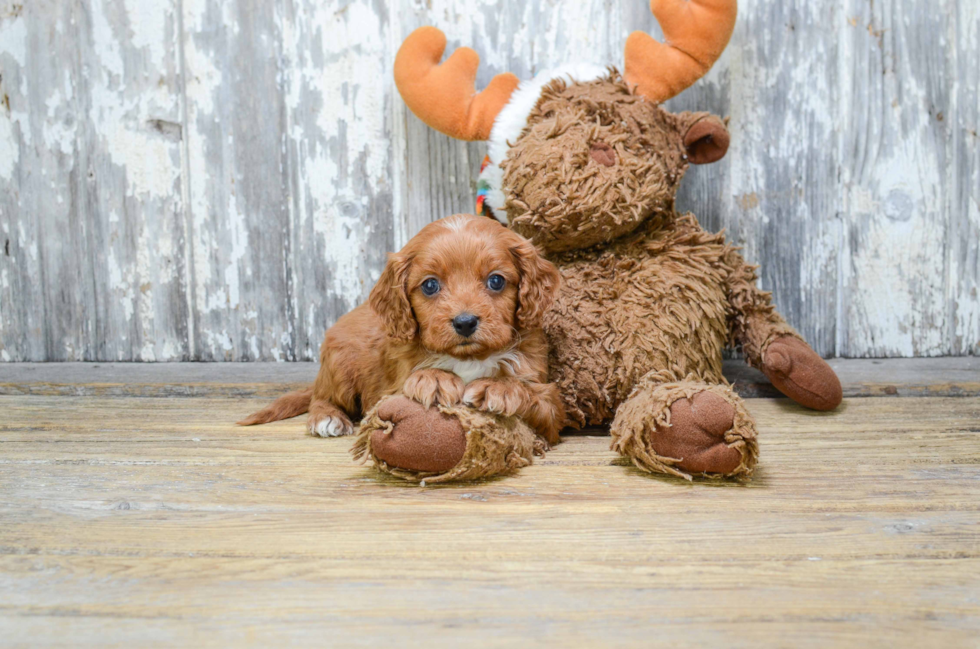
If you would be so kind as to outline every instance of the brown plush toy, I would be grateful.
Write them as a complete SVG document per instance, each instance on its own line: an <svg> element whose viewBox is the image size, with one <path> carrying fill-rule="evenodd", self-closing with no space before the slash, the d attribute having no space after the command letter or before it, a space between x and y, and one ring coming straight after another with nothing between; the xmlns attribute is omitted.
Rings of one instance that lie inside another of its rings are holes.
<svg viewBox="0 0 980 649"><path fill-rule="evenodd" d="M403 43L395 62L395 81L408 107L430 126L459 139L489 140L489 156L480 180L491 215L537 244L562 273L563 285L544 325L550 342L550 379L558 384L571 427L611 424L612 448L646 471L678 475L743 476L751 474L758 457L755 423L721 373L724 347L740 347L748 363L762 370L780 391L808 408L831 410L840 403L843 391L834 372L773 309L770 295L756 288L756 272L722 236L704 231L693 215L675 212L675 193L688 165L718 161L726 152L730 137L721 119L705 113L669 114L658 105L704 75L728 44L736 18L735 0L652 0L651 9L663 28L669 46L637 31L627 39L623 76L614 69L579 66L546 72L521 85L511 74L499 74L481 94L473 89L479 57L467 47L458 50L439 66L447 41L441 31L427 26L416 31ZM535 449L533 437L521 422L463 407L430 411L406 398L392 397L380 403L363 421L354 453L399 476L433 481L494 475L528 464Z"/></svg>

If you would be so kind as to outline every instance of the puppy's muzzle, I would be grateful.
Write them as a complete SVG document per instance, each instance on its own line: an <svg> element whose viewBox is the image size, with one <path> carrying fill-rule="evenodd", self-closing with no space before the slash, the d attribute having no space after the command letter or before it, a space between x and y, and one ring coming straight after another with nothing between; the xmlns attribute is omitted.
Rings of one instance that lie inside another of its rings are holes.
<svg viewBox="0 0 980 649"><path fill-rule="evenodd" d="M479 318L476 316L468 313L464 313L455 317L452 322L454 330L461 336L465 337L469 337L477 330L479 323Z"/></svg>

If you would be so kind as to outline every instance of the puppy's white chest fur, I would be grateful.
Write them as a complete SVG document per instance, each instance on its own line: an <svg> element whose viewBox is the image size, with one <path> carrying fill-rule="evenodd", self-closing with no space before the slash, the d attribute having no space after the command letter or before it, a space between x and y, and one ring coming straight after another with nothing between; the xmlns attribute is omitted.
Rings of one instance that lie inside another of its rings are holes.
<svg viewBox="0 0 980 649"><path fill-rule="evenodd" d="M482 378L489 378L501 375L513 375L519 364L518 355L512 349L508 351L494 354L483 360L464 360L443 354L433 355L430 360L423 363L418 369L428 368L439 369L454 373L466 383Z"/></svg>

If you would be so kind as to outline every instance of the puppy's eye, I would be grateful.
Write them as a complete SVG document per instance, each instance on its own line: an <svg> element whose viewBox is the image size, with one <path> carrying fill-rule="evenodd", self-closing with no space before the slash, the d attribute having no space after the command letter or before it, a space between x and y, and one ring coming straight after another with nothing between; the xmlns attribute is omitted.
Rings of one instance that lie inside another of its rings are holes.
<svg viewBox="0 0 980 649"><path fill-rule="evenodd" d="M428 278L421 283L421 290L424 295L430 297L438 293L441 287L439 281L435 278Z"/></svg>
<svg viewBox="0 0 980 649"><path fill-rule="evenodd" d="M502 275L498 274L493 274L488 277L486 283L487 287L492 291L498 292L502 290L506 284L506 280Z"/></svg>

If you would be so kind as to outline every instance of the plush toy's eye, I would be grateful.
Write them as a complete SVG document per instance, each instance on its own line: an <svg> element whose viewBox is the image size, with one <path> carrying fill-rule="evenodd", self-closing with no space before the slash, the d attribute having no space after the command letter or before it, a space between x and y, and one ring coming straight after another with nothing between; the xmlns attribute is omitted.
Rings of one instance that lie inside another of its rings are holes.
<svg viewBox="0 0 980 649"><path fill-rule="evenodd" d="M492 291L497 292L501 291L506 284L506 280L502 275L498 274L493 274L488 277L486 283L487 287Z"/></svg>
<svg viewBox="0 0 980 649"><path fill-rule="evenodd" d="M421 285L421 290L424 295L430 297L438 293L441 287L440 282L435 278L430 277L423 281Z"/></svg>

